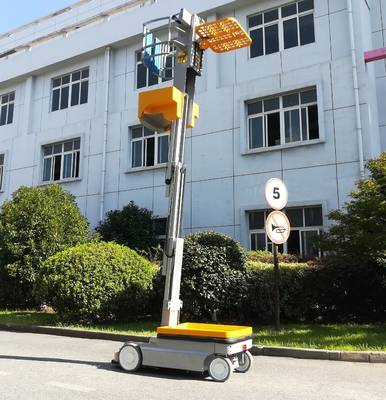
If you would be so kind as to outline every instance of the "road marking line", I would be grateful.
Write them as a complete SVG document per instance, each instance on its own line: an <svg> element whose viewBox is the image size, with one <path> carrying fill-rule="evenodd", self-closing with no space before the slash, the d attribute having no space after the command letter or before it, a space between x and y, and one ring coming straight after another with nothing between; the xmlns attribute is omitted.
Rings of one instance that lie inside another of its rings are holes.
<svg viewBox="0 0 386 400"><path fill-rule="evenodd" d="M96 390L96 389L88 387L78 385L68 384L62 382L58 382L53 381L46 383L51 386L60 388L65 389L86 393L91 392Z"/></svg>
<svg viewBox="0 0 386 400"><path fill-rule="evenodd" d="M0 376L9 376L13 374L9 372L6 372L0 371Z"/></svg>

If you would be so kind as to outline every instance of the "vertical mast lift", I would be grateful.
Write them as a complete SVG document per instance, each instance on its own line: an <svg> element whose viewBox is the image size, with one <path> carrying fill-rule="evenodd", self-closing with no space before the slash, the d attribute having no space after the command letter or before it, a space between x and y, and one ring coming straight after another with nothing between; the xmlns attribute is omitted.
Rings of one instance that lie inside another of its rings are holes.
<svg viewBox="0 0 386 400"><path fill-rule="evenodd" d="M179 13L169 17L155 19L144 24L143 37L142 62L153 73L165 80L173 79L173 86L139 93L138 116L143 125L157 132L170 131L168 162L165 175L166 195L169 199L169 204L162 274L166 276L161 326L157 328L157 336L150 339L149 343L140 343L126 342L118 352L114 353L114 359L124 371L135 371L142 366L163 367L202 372L208 371L214 381L226 381L233 370L245 372L252 366L252 356L248 350L252 345L252 327L193 323L179 323L180 311L183 302L179 299L180 291L183 245L183 241L181 237L182 215L186 167L183 162L185 134L186 128L194 127L194 121L198 116L198 106L194 101L196 76L201 76L204 51L209 48L218 53L225 52L249 46L252 40L234 18L227 18L207 23L198 16L181 9Z"/></svg>

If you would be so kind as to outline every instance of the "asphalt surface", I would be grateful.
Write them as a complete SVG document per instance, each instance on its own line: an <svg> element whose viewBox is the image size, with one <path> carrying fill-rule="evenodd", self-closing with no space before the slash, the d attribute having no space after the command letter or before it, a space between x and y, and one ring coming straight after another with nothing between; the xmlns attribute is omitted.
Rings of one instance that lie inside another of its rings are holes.
<svg viewBox="0 0 386 400"><path fill-rule="evenodd" d="M293 358L321 360L325 360L374 363L386 363L386 352L365 352L343 351L335 351L311 349L303 349L284 347L275 347L254 345L250 350L253 356L259 356L289 357ZM136 342L148 342L150 337L112 333L84 330L80 330L63 328L36 326L24 324L4 323L0 323L0 331L6 331L45 334L78 338L106 340L121 342L131 341Z"/></svg>
<svg viewBox="0 0 386 400"><path fill-rule="evenodd" d="M386 371L386 364L361 363L259 356L254 358L253 365L247 373L234 373L224 382L215 382L206 374L161 368L144 367L133 373L126 373L117 365L110 362L113 352L118 350L123 344L110 340L90 339L33 333L0 331L0 400L17 400L21 399L36 400L122 400L174 400L182 398L184 400L255 400L384 400L386 389L385 377Z"/></svg>

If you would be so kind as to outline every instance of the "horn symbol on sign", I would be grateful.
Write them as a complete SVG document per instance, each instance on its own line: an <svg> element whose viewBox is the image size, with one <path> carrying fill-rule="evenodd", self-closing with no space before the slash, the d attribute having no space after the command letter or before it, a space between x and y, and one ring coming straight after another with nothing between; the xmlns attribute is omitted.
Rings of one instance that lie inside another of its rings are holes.
<svg viewBox="0 0 386 400"><path fill-rule="evenodd" d="M283 233L287 230L286 229L284 226L278 226L271 224L272 230L272 232L276 231L276 233Z"/></svg>

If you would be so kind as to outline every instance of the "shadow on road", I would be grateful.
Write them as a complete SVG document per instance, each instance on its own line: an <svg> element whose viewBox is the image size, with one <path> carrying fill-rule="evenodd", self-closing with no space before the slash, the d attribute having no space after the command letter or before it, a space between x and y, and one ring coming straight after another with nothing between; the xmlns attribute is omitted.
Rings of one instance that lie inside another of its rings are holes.
<svg viewBox="0 0 386 400"><path fill-rule="evenodd" d="M75 364L88 365L100 369L129 375L130 373L123 371L118 364L109 362L103 362L89 361L66 359L59 358L41 357L22 356L0 355L0 359L22 361L30 361L43 362L60 363ZM205 380L209 374L203 373L186 371L163 368L143 367L139 370L131 374L143 376L148 376L165 379L176 380Z"/></svg>

